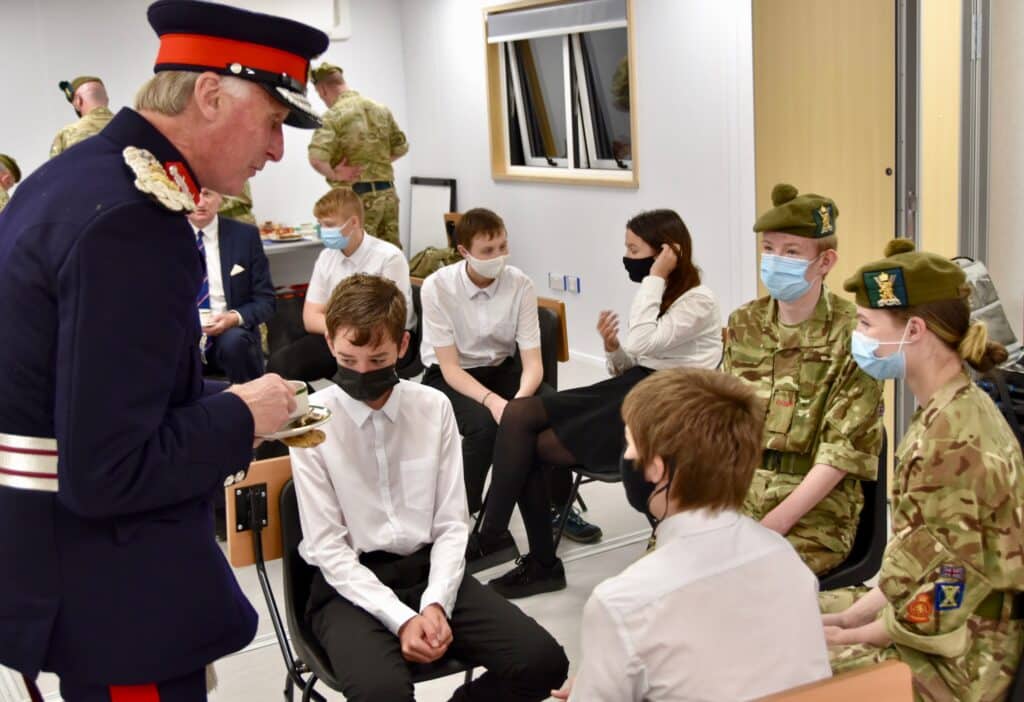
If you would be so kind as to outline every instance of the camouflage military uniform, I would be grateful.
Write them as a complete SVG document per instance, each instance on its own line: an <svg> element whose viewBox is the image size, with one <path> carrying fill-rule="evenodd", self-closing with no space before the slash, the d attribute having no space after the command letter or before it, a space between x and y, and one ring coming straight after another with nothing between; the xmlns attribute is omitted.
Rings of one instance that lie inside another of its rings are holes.
<svg viewBox="0 0 1024 702"><path fill-rule="evenodd" d="M841 563L851 549L864 499L859 480L875 480L881 443L881 384L863 373L850 356L849 339L856 322L854 305L824 289L811 318L795 328L778 322L778 303L768 296L752 302L731 313L722 368L752 386L767 406L764 434L764 463L756 472L743 509L752 518L761 519L793 492L815 464L827 464L849 475L791 529L787 538L811 569L820 575Z"/></svg>
<svg viewBox="0 0 1024 702"><path fill-rule="evenodd" d="M2 211L8 202L10 198L7 192L4 188L0 187L0 211Z"/></svg>
<svg viewBox="0 0 1024 702"><path fill-rule="evenodd" d="M833 667L838 672L879 660L898 658L912 667L916 698L931 701L1003 701L1017 668L1024 640L1024 619L1008 619L1010 598L1001 593L1024 590L1024 460L1014 436L992 401L962 374L939 390L924 408L918 410L897 452L892 504L893 539L887 548L878 583L888 602L882 614L892 644L884 649L862 644L832 649Z"/></svg>
<svg viewBox="0 0 1024 702"><path fill-rule="evenodd" d="M253 201L250 185L247 180L243 188L243 192L238 196L232 196L224 195L221 206L218 212L220 216L240 221L251 224L256 224L256 219L252 211Z"/></svg>
<svg viewBox="0 0 1024 702"><path fill-rule="evenodd" d="M50 159L74 145L100 132L113 118L113 114L107 107L97 107L75 122L64 127L57 133L50 150Z"/></svg>
<svg viewBox="0 0 1024 702"><path fill-rule="evenodd" d="M309 148L310 156L326 162L333 168L345 159L349 165L363 167L359 183L393 182L394 176L392 160L405 154L409 148L405 135L396 123L388 108L352 90L346 90L322 117L323 126L314 132ZM401 247L398 226L399 199L393 186L359 194L365 210L364 229L372 235ZM333 187L352 187L354 183L329 179L328 183Z"/></svg>

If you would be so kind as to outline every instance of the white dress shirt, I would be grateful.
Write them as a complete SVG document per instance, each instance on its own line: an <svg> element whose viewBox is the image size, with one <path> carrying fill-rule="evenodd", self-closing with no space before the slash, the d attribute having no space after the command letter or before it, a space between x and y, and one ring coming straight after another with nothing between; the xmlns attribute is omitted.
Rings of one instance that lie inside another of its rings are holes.
<svg viewBox="0 0 1024 702"><path fill-rule="evenodd" d="M817 580L784 537L733 511L714 513L700 510L675 514L657 528L657 548L621 573L597 586L585 606L581 632L583 659L569 699L579 702L672 701L731 701L752 699L831 676L829 661L817 599Z"/></svg>
<svg viewBox="0 0 1024 702"><path fill-rule="evenodd" d="M440 604L450 618L463 575L468 534L468 512L463 476L460 440L450 401L436 389L402 380L381 410L373 410L333 385L310 396L310 404L328 408L334 416L321 428L327 439L316 448L290 449L303 538L298 551L308 563L321 569L327 583L348 601L370 613L396 634L403 623L416 614L357 559L360 554L376 550L406 556L432 543L428 585L421 598L420 613L431 603Z"/></svg>
<svg viewBox="0 0 1024 702"><path fill-rule="evenodd" d="M711 289L704 285L699 285L687 291L675 300L666 312L659 317L660 307L666 284L665 278L649 275L643 279L631 307L627 332L617 351L606 355L607 369L613 375L618 375L637 365L656 370L680 367L715 368L722 358L722 320L717 298Z"/></svg>
<svg viewBox="0 0 1024 702"><path fill-rule="evenodd" d="M205 251L207 275L210 297L210 310L215 313L223 313L227 310L225 290L223 285L219 246L219 216L215 216L211 222L201 230L193 225L191 225L197 236L199 231L203 231L203 243Z"/></svg>
<svg viewBox="0 0 1024 702"><path fill-rule="evenodd" d="M464 369L499 365L513 354L517 343L521 351L541 347L536 293L532 280L523 272L513 266L505 266L500 275L487 288L479 288L469 278L466 261L462 261L440 269L425 279L421 291L423 321L422 362L427 368L438 363L434 347L456 346L460 367Z"/></svg>
<svg viewBox="0 0 1024 702"><path fill-rule="evenodd" d="M365 233L359 246L350 257L339 250L325 248L319 255L316 261L306 295L307 300L314 303L326 305L335 287L344 279L356 273L362 273L384 277L395 283L405 296L407 305L406 329L415 329L416 317L413 305L408 262L399 247Z"/></svg>

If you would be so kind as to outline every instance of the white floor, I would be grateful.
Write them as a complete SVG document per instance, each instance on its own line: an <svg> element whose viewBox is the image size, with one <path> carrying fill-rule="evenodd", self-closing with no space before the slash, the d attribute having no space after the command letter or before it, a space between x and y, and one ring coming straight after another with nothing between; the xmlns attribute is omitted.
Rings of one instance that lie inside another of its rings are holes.
<svg viewBox="0 0 1024 702"><path fill-rule="evenodd" d="M583 546L564 540L560 550L569 584L566 590L517 601L523 610L547 628L564 647L574 667L579 663L579 621L582 608L593 587L606 578L619 572L642 554L649 531L646 520L626 504L620 484L591 484L581 490L590 510L585 516L602 527L605 538L598 544ZM282 699L285 670L253 566L235 571L244 591L260 614L260 626L254 642L243 651L216 663L220 685L210 698L214 702L259 702ZM560 389L589 384L605 377L604 367L587 360L573 360L560 366ZM447 700L452 691L461 683L461 676L452 676L417 686L417 699L426 702ZM56 678L44 675L39 681L41 690L48 700L59 700ZM268 565L276 595L282 593L280 561ZM523 549L527 541L517 514L513 519L512 532ZM510 563L477 575L482 580L500 574ZM318 688L328 700L343 700L343 695Z"/></svg>

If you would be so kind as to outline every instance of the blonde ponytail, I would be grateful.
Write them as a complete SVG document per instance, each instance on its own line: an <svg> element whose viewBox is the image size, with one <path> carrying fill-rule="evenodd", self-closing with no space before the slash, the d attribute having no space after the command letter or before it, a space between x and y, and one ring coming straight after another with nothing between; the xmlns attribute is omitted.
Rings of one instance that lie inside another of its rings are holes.
<svg viewBox="0 0 1024 702"><path fill-rule="evenodd" d="M972 322L963 338L959 343L957 350L959 355L972 367L981 372L986 372L995 366L1000 364L1006 360L1008 356L1004 347L1000 344L989 341L987 327L983 322Z"/></svg>

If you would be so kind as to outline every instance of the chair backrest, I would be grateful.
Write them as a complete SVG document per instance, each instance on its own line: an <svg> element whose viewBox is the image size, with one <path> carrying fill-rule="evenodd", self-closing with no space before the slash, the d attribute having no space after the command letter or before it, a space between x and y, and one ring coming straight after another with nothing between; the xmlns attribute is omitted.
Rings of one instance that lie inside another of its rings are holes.
<svg viewBox="0 0 1024 702"><path fill-rule="evenodd" d="M569 359L569 347L567 334L566 307L563 301L551 298L543 297L538 297L538 307L542 310L548 310L556 317L557 323L555 340L557 344L557 361L566 363Z"/></svg>
<svg viewBox="0 0 1024 702"><path fill-rule="evenodd" d="M302 531L294 484L290 479L281 490L279 503L282 540L282 554L284 597L289 630L294 632L304 628L304 613L315 571L299 554L299 545L302 540Z"/></svg>
<svg viewBox="0 0 1024 702"><path fill-rule="evenodd" d="M874 576L879 570L888 538L887 507L888 488L887 443L887 435L883 427L882 444L878 467L878 475L876 481L862 481L861 485L864 493L864 505L861 512L853 545L847 558L836 568L820 577L819 586L822 591L860 584Z"/></svg>
<svg viewBox="0 0 1024 702"><path fill-rule="evenodd" d="M227 527L228 555L232 567L244 567L256 562L251 530L238 531L235 527L236 521L236 494L245 488L265 486L267 519L261 534L263 557L265 561L271 561L281 557L281 540L279 506L279 496L282 489L291 479L291 467L289 455L256 461L251 464L245 479L225 489L225 512Z"/></svg>
<svg viewBox="0 0 1024 702"><path fill-rule="evenodd" d="M907 664L899 661L886 661L881 663L839 675L826 680L802 686L786 691L761 698L761 702L863 702L867 700L874 702L912 702L913 696L911 671Z"/></svg>
<svg viewBox="0 0 1024 702"><path fill-rule="evenodd" d="M450 248L456 248L455 228L462 219L462 214L455 212L448 212L443 215L445 229L448 237Z"/></svg>

